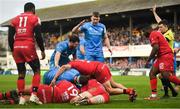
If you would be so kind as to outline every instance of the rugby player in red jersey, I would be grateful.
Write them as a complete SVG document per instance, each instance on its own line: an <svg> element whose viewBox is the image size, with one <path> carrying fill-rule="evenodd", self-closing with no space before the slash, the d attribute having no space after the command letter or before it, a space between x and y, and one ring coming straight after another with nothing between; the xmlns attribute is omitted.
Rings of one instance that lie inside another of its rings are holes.
<svg viewBox="0 0 180 109"><path fill-rule="evenodd" d="M29 2L24 5L24 13L21 14L12 19L11 24L9 27L8 38L9 46L12 52L12 54L17 66L18 74L17 87L19 92L20 98L19 104L24 104L25 98L24 100L23 95L25 84L25 80L24 80L26 72L25 62L26 63L27 62L33 70L34 74L32 81L32 93L30 99L31 102L34 102L38 104L40 103L38 99L37 94L38 87L40 83L40 64L39 59L37 55L35 45L35 39L34 41L35 38L39 47L40 47L42 58L43 60L45 57L45 51L41 34L40 21L39 17L35 15L35 6L33 3Z"/></svg>
<svg viewBox="0 0 180 109"><path fill-rule="evenodd" d="M152 67L150 71L149 78L150 76L150 83L152 94L150 95L151 96L144 99L149 100L158 100L159 98L157 96L157 79L156 75L160 72L162 76L164 79L168 79L169 81L177 84L180 85L180 79L179 79L175 76L173 72L174 70L174 58L173 53L171 49L168 44L168 43L165 38L160 31L152 31L151 27L150 29L149 27L148 31L150 34L149 38L152 48L150 55L145 66L146 67L147 67L149 62L153 59L156 58ZM169 87L169 84L168 83L165 85Z"/></svg>
<svg viewBox="0 0 180 109"><path fill-rule="evenodd" d="M39 102L42 104L42 103L46 104L47 103L61 103L68 102L75 97L80 93L80 90L72 83L66 80L61 80L61 81L57 83L54 87L48 85L42 84L40 84L37 93L37 97L39 98ZM19 97L16 90L10 90L12 91L8 91L5 93L0 93L0 103L5 104L17 104L19 99ZM87 84L89 79L85 76L81 75L74 78L74 82L78 84L86 85ZM26 86L23 93L25 100L25 104L28 100L29 102L29 95L30 94L32 90L31 86Z"/></svg>
<svg viewBox="0 0 180 109"><path fill-rule="evenodd" d="M111 72L110 71L106 64L96 61L77 60L73 61L72 61L67 64L62 66L56 74L54 78L51 83L51 85L54 85L56 80L60 74L64 72L67 69L73 68L79 71L81 75L87 75L95 77L95 79L99 82L104 86L108 93L115 95L120 94L127 94L129 95L129 99L130 101L134 101L137 95L136 94L135 90L131 88L127 88L121 84L115 82L112 78Z"/></svg>

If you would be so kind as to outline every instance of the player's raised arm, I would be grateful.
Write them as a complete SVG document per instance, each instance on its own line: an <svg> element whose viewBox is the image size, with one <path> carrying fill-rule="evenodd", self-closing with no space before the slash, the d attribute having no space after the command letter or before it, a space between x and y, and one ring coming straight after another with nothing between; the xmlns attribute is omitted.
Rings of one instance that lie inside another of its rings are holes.
<svg viewBox="0 0 180 109"><path fill-rule="evenodd" d="M80 29L80 25L81 26L87 21L85 20L82 21L72 29L73 34L74 33L77 33L81 31Z"/></svg>
<svg viewBox="0 0 180 109"><path fill-rule="evenodd" d="M12 51L13 51L14 39L15 32L16 32L14 27L10 26L9 25L8 38L8 43L11 50Z"/></svg>
<svg viewBox="0 0 180 109"><path fill-rule="evenodd" d="M59 76L60 75L66 70L71 68L71 65L70 64L66 64L66 65L61 66L57 73L56 74L51 82L50 86L54 86L56 82L56 80Z"/></svg>
<svg viewBox="0 0 180 109"><path fill-rule="evenodd" d="M153 14L158 24L162 19L158 16L158 14L156 12L156 4L155 4L152 9Z"/></svg>

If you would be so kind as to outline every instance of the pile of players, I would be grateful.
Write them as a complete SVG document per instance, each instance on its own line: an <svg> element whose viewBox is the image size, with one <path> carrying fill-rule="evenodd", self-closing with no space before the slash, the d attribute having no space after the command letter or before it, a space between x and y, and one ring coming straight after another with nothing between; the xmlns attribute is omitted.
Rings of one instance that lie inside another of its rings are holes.
<svg viewBox="0 0 180 109"><path fill-rule="evenodd" d="M104 24L100 23L100 14L97 12L93 12L90 22L84 20L77 25L72 29L72 34L69 35L69 39L58 43L51 57L50 62L50 70L44 74L43 79L43 84L40 84L41 77L40 76L40 64L39 59L36 52L35 45L35 38L41 51L42 59L46 58L45 57L45 51L41 34L41 29L40 22L39 18L35 14L35 7L33 3L26 3L24 9L25 12L19 15L13 19L9 28L8 42L18 69L17 90L9 91L4 94L0 92L0 102L5 104L7 103L12 104L16 103L22 105L28 103L29 101L37 104L70 102L70 103L78 105L86 104L90 104L107 103L110 99L110 95L128 94L128 99L132 102L136 99L137 95L134 88L128 88L119 83L115 82L112 77L111 73L108 67L104 62L103 47L103 40L110 53L112 54L112 51L110 47L109 39L106 32L106 28ZM174 69L173 62L173 50L169 46L163 35L158 31L153 31L150 35L150 41L153 48L147 62L146 67L152 59L156 59L150 73L150 80L152 91L152 95L144 99L151 100L157 100L157 82L156 75L161 72L163 80L163 85L170 88L170 82L174 82L178 85L180 84L180 80L173 74ZM34 73L32 82L32 86L25 86L25 76L26 72L25 63L26 61L31 67ZM84 39L79 37L79 32L84 32ZM73 55L73 59L71 62L68 56ZM162 22L164 26L163 20L159 25L160 27Z"/></svg>

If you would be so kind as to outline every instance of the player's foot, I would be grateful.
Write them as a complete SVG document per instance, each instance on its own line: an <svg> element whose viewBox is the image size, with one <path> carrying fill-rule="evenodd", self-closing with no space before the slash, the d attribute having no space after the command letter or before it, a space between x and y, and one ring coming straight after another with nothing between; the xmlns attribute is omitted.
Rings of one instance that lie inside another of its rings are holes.
<svg viewBox="0 0 180 109"><path fill-rule="evenodd" d="M159 99L167 99L171 97L167 94L165 94Z"/></svg>
<svg viewBox="0 0 180 109"><path fill-rule="evenodd" d="M137 94L135 90L133 89L131 89L129 95L129 100L132 102L136 100Z"/></svg>
<svg viewBox="0 0 180 109"><path fill-rule="evenodd" d="M89 98L85 97L84 98L76 102L75 103L76 106L80 105L84 105L88 104L88 99Z"/></svg>
<svg viewBox="0 0 180 109"><path fill-rule="evenodd" d="M146 100L151 100L149 101L153 100L151 101L155 100L159 100L161 98L157 97L154 97L150 96L143 99Z"/></svg>
<svg viewBox="0 0 180 109"><path fill-rule="evenodd" d="M36 97L38 96L32 93L30 98L30 102L41 105L42 104L44 104L38 99L40 98Z"/></svg>
<svg viewBox="0 0 180 109"><path fill-rule="evenodd" d="M21 96L19 99L19 105L25 105L26 101L24 97Z"/></svg>
<svg viewBox="0 0 180 109"><path fill-rule="evenodd" d="M172 97L175 97L179 94L175 91L172 92Z"/></svg>

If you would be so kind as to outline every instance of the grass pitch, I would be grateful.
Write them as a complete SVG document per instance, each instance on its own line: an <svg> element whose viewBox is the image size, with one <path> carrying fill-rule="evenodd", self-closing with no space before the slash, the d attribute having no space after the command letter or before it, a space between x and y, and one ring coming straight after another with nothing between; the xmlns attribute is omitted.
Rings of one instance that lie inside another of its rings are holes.
<svg viewBox="0 0 180 109"><path fill-rule="evenodd" d="M144 76L113 76L114 80L128 87L132 87L135 88L138 94L137 100L134 102L133 103L128 101L128 96L126 95L119 95L111 96L110 102L106 104L91 105L77 106L72 105L68 103L58 104L49 104L37 105L31 104L23 106L15 105L0 105L0 108L180 108L180 95L179 95L176 97L171 97L168 99L163 99L156 101L147 101L142 99L150 95L150 91L149 78ZM17 88L16 87L16 83L17 75L0 75L0 91L4 91ZM158 83L158 95L162 97L163 93L164 92L160 91L161 84L159 80ZM32 76L26 76L26 84L31 84L31 82ZM171 95L170 91L169 90L169 95Z"/></svg>

